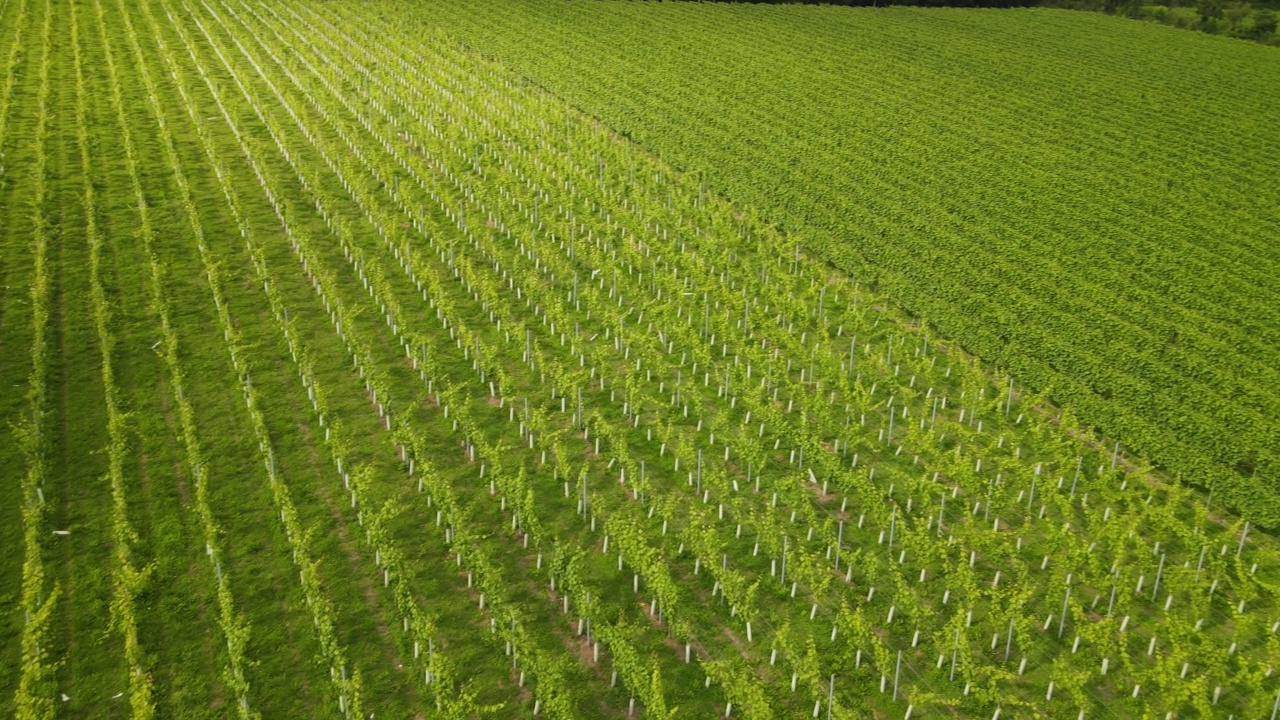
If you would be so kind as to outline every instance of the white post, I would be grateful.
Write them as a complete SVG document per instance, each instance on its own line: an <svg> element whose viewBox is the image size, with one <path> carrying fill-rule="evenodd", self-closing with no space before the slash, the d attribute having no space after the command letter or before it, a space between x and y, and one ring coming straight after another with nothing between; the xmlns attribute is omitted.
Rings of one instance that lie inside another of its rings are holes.
<svg viewBox="0 0 1280 720"><path fill-rule="evenodd" d="M897 657L892 698L894 702L896 702L898 691L900 674L902 659L902 651L898 650Z"/></svg>

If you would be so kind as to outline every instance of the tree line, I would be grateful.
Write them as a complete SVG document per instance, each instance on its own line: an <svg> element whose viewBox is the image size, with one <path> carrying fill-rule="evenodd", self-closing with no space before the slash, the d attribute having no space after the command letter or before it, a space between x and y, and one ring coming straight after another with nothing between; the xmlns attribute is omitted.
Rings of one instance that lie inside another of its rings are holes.
<svg viewBox="0 0 1280 720"><path fill-rule="evenodd" d="M1272 44L1280 44L1280 35L1277 31L1280 0L1046 0L712 0L723 2L747 2L765 4L822 4L848 6L880 6L889 5L955 7L994 7L998 8L1039 6L1103 12L1191 29Z"/></svg>

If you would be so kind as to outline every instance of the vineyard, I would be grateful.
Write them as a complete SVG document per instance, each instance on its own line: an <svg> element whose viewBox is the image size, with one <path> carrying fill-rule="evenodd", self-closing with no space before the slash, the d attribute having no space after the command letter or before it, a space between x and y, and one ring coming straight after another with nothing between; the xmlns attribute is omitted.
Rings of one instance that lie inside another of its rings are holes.
<svg viewBox="0 0 1280 720"><path fill-rule="evenodd" d="M1081 418L1181 480L1197 485L1270 528L1280 524L1280 415L1276 351L1280 344L1280 224L1277 220L1280 137L1280 61L1275 50L1097 15L1047 10L1000 12L918 8L862 9L707 3L464 2L412 3L423 26L445 26L715 188L775 220L822 257L864 279L968 350L1078 412Z"/></svg>
<svg viewBox="0 0 1280 720"><path fill-rule="evenodd" d="M1097 418L987 361L901 308L894 278L831 260L829 242L652 153L574 103L401 6L304 0L0 0L0 377L5 383L0 472L0 714L20 718L812 718L1276 717L1280 709L1280 547L1256 517L1153 466L1153 460L1092 429ZM1250 343L1270 343L1268 318L1256 318Z"/></svg>

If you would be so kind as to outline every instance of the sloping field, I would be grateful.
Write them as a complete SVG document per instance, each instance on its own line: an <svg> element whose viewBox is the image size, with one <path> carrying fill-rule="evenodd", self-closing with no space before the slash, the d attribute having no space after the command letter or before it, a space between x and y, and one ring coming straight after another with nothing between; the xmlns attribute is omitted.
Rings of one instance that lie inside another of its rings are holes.
<svg viewBox="0 0 1280 720"><path fill-rule="evenodd" d="M708 3L465 1L414 4L424 25L440 25L500 59L733 199L754 206L817 252L870 283L968 349L1080 412L1081 418L1189 483L1201 485L1269 527L1280 523L1280 84L1280 50L1094 14L1040 10L879 9Z"/></svg>
<svg viewBox="0 0 1280 720"><path fill-rule="evenodd" d="M780 231L759 208L729 199L502 64L392 6L313 0L0 0L0 465L0 717L313 719L776 718L1268 717L1280 701L1280 557L1275 539L1209 496L1152 469L998 367L980 362L890 301L889 284L831 266L806 231Z"/></svg>

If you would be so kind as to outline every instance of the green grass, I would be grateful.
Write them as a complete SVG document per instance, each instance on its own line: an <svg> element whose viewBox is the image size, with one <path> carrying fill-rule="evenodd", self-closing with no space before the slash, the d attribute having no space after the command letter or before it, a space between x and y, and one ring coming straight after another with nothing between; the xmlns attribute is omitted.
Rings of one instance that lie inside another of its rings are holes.
<svg viewBox="0 0 1280 720"><path fill-rule="evenodd" d="M107 475L107 425L99 341L94 332L89 289L89 253L81 191L78 148L74 142L50 142L50 221L57 229L50 243L51 291L49 345L49 410L45 421L53 434L47 451L48 481L45 491L51 498L46 534L55 529L69 531L71 535L48 538L44 555L52 578L62 589L60 609L64 621L56 625L57 642L68 649L57 680L60 691L75 701L65 703L78 709L102 706L123 716L124 703L109 703L106 699L125 688L110 681L125 675L127 666L119 645L110 639L108 604L111 598L113 549L110 484ZM72 67L55 62L50 70L52 114L70 121L77 99ZM69 36L57 34L51 49L55 57L69 55ZM54 137L74 126L60 123Z"/></svg>
<svg viewBox="0 0 1280 720"><path fill-rule="evenodd" d="M31 197L28 174L13 169L32 166L34 152L32 123L36 90L35 73L26 72L15 78L7 101L11 104L3 146L6 169L0 177L0 190L4 199L0 219L3 224L3 250L0 254L0 266L3 270L0 307L0 408L6 421L14 421L24 405L26 383L30 374L32 333L30 283L32 269L30 203L21 199ZM7 549L21 547L23 535L21 479L25 468L22 453L5 429L6 442L0 443L0 540ZM20 650L22 552L6 552L0 556L0 643L5 657L17 657ZM17 672L0 673L0 695L7 703L17 688ZM3 38L10 43L14 42L13 20L17 7L6 7Z"/></svg>

